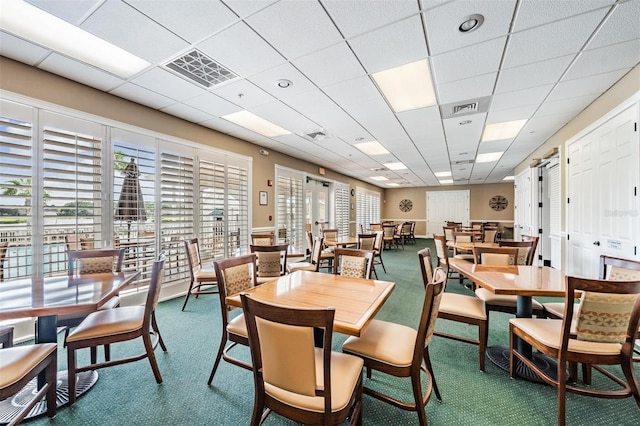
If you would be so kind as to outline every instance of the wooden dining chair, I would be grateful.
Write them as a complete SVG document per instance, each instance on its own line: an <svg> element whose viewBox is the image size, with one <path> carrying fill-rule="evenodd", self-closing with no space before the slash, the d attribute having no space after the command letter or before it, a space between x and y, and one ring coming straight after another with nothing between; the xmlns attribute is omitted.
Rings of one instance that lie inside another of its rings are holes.
<svg viewBox="0 0 640 426"><path fill-rule="evenodd" d="M67 338L67 362L68 372L69 406L74 405L76 398L76 374L83 372L132 362L147 358L152 369L155 379L158 384L162 383L162 377L154 353L155 348L159 343L163 351L167 350L158 328L155 312L159 300L159 296L162 286L165 259L162 255L159 260L154 261L152 268L146 300L144 306L129 306L91 313ZM142 339L145 351L137 355L101 362L97 361L96 346L127 342L138 338ZM90 348L91 352L89 364L77 367L76 351L83 348Z"/></svg>
<svg viewBox="0 0 640 426"><path fill-rule="evenodd" d="M78 274L90 274L110 272L121 272L126 249L122 248L104 248L106 249L83 250L67 251L68 267L68 274L72 276ZM63 346L66 346L66 341L71 329L78 326L87 316L87 314L62 314L57 316L57 327L65 327L64 341ZM99 308L100 311L116 308L120 305L120 296L115 296L110 299ZM110 360L110 352L109 345L104 346L105 359Z"/></svg>
<svg viewBox="0 0 640 426"><path fill-rule="evenodd" d="M187 258L190 276L190 281L181 310L184 311L190 296L194 294L196 298L201 294L218 294L217 278L213 266L203 266L201 259L198 238L184 240L185 253Z"/></svg>
<svg viewBox="0 0 640 426"><path fill-rule="evenodd" d="M494 243L499 241L500 237L499 229L497 226L485 225L484 227L483 225L482 238L482 242L489 243Z"/></svg>
<svg viewBox="0 0 640 426"><path fill-rule="evenodd" d="M308 262L299 262L289 263L286 270L290 273L300 270L319 272L320 267L331 268L333 263L334 253L330 251L331 257L331 262L326 264L327 260L326 254L329 253L323 250L324 245L322 236L316 236L313 241L310 258Z"/></svg>
<svg viewBox="0 0 640 426"><path fill-rule="evenodd" d="M252 233L250 237L252 245L276 245L275 236L275 232L260 232L258 233Z"/></svg>
<svg viewBox="0 0 640 426"><path fill-rule="evenodd" d="M485 371L485 354L487 345L488 333L488 322L484 302L477 297L454 293L445 291L442 295L438 313L439 318L478 327L478 339L473 339L436 330L434 335L458 341L477 345L479 349L479 367L481 371ZM430 248L426 248L418 251L419 263L425 288L430 283L434 282L434 276Z"/></svg>
<svg viewBox="0 0 640 426"><path fill-rule="evenodd" d="M256 254L257 270L257 284L260 284L271 281L287 273L287 264L288 244L270 245L252 245L250 247L250 252Z"/></svg>
<svg viewBox="0 0 640 426"><path fill-rule="evenodd" d="M386 248L391 248L393 247L398 248L398 242L396 234L396 226L392 224L385 224L382 226L383 230L383 243Z"/></svg>
<svg viewBox="0 0 640 426"><path fill-rule="evenodd" d="M57 397L57 345L53 343L42 343L30 345L12 347L0 349L0 402L20 392L29 382L37 377L40 373L44 371L44 385L36 392L27 394L28 402L20 399L20 405L14 406L11 410L13 418L2 418L10 426L18 425L32 410L36 405L41 403L42 398L46 396L46 408L47 416L52 418L56 415L57 407L56 401ZM6 410L3 414L7 414Z"/></svg>
<svg viewBox="0 0 640 426"><path fill-rule="evenodd" d="M557 388L558 425L564 425L566 420L566 392L586 396L616 399L633 396L640 409L640 392L632 361L634 343L640 323L640 280L628 281L615 281L588 279L568 276L566 280L565 314L563 320L547 319L515 318L510 320L510 377L515 378L517 363L521 362L533 371L545 382ZM597 388L567 383L567 366L576 362L590 365L618 386L614 388L603 384ZM516 349L516 338L522 339L540 353L557 359L557 370L553 376ZM602 367L606 365L619 365L625 379L623 380L609 370ZM581 301L575 322L573 319L576 306L573 302L578 292L582 292Z"/></svg>
<svg viewBox="0 0 640 426"><path fill-rule="evenodd" d="M537 239L532 239L525 241L499 241L499 247L517 247L518 249L517 265L533 265L535 258L535 254L537 247L538 241L538 237L534 237Z"/></svg>
<svg viewBox="0 0 640 426"><path fill-rule="evenodd" d="M474 240L474 234L471 232L462 232L458 231L453 233L453 237L454 243L467 243L471 244ZM453 252L453 257L469 261L473 261L473 256L470 250L462 250L454 247Z"/></svg>
<svg viewBox="0 0 640 426"><path fill-rule="evenodd" d="M401 409L409 411L416 411L420 426L427 426L425 407L433 390L440 402L441 396L436 383L429 354L429 346L434 330L440 304L445 287L446 273L443 268L436 268L433 282L428 283L425 289L421 315L418 322L418 329L399 324L374 319L359 337L351 336L343 343L343 352L363 358L367 373L367 378L371 378L372 369L395 377L410 378L414 397L412 402L404 401L365 386L364 393ZM427 379L427 386L423 394L421 380L421 372L425 374Z"/></svg>
<svg viewBox="0 0 640 426"><path fill-rule="evenodd" d="M362 425L362 358L332 351L332 337L335 309L330 307L318 309L282 307L261 302L245 294L240 294L247 325L254 377L254 404L251 425L259 426L272 411L301 424L333 425L342 423L348 420L350 425ZM323 331L322 347L316 349L314 341L314 332L317 328Z"/></svg>
<svg viewBox="0 0 640 426"><path fill-rule="evenodd" d="M460 283L462 283L464 278L461 274L459 274L450 267L449 256L446 239L445 235L434 235L434 242L436 250L436 254L438 259L437 265L445 270L447 274L447 279L451 279L455 278L459 280ZM454 276L455 273L458 276Z"/></svg>
<svg viewBox="0 0 640 426"><path fill-rule="evenodd" d="M240 313L232 318L231 313L240 311L228 304L225 299L257 285L257 273L256 254L247 255L214 261L214 267L218 280L220 307L222 322L221 338L218 351L207 384L211 385L221 360L223 360L248 370L252 370L252 365L238 358L231 356L229 352L238 345L248 346L248 335L244 315Z"/></svg>
<svg viewBox="0 0 640 426"><path fill-rule="evenodd" d="M334 275L348 276L349 277L370 279L373 263L373 258L374 254L372 250L363 250L344 248L336 248L334 252L334 266L333 271Z"/></svg>
<svg viewBox="0 0 640 426"><path fill-rule="evenodd" d="M14 327L9 325L0 325L0 347L5 348L12 347L13 343Z"/></svg>
<svg viewBox="0 0 640 426"><path fill-rule="evenodd" d="M372 251L374 260L372 263L372 272L376 279L378 279L378 275L375 267L376 261L375 263L376 255L376 245L377 233L359 233L358 236L358 243L357 248L360 250L365 250Z"/></svg>

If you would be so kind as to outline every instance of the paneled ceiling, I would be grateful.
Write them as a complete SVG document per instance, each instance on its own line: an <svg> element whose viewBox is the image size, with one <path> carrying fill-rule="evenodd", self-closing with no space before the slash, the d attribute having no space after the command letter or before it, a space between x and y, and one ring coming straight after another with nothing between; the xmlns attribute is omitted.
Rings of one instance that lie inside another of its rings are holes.
<svg viewBox="0 0 640 426"><path fill-rule="evenodd" d="M442 185L434 172L451 172L453 184L475 184L499 182L513 173L513 168L640 62L640 0L485 0L481 1L405 0L316 0L181 0L29 0L31 4L120 47L151 63L147 68L125 79L9 33L3 25L0 35L0 54L27 64L184 119L382 187L392 184L402 187ZM370 75L426 58L429 64L438 105L395 113ZM196 49L238 75L234 78L206 88L168 69L165 64ZM220 118L244 109L291 132L283 136L266 137ZM480 143L485 125L524 119L528 121L514 138ZM376 140L390 152L383 155L366 155L353 145ZM484 16L483 25L467 34L459 31L460 24L473 13ZM486 109L452 114L451 107L481 100ZM496 162L474 163L478 153L505 152ZM390 171L385 165L400 162L408 168ZM290 88L278 87L279 80L290 80ZM313 138L307 134L319 132L325 135ZM386 181L371 180L376 176L386 177Z"/></svg>

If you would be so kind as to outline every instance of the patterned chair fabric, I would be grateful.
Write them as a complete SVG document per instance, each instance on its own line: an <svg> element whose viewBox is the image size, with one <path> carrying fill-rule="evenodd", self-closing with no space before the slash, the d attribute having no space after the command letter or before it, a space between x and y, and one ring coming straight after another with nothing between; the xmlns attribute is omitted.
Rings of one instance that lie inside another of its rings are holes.
<svg viewBox="0 0 640 426"><path fill-rule="evenodd" d="M368 261L367 258L353 256L343 255L341 260L341 264L340 275L343 276L359 278L366 278L367 265Z"/></svg>
<svg viewBox="0 0 640 426"><path fill-rule="evenodd" d="M257 251L256 253L258 265L257 275L260 277L276 277L280 276L282 272L281 257L280 252L263 252Z"/></svg>
<svg viewBox="0 0 640 426"><path fill-rule="evenodd" d="M228 268L223 271L224 277L224 281L226 288L226 292L227 296L230 296L253 287L252 272L251 274L250 268L254 264L243 264Z"/></svg>
<svg viewBox="0 0 640 426"><path fill-rule="evenodd" d="M584 292L582 296L576 324L577 339L585 341L605 343L622 343L625 341L632 310L637 298L637 294L611 294L588 292Z"/></svg>
<svg viewBox="0 0 640 426"><path fill-rule="evenodd" d="M114 256L107 256L101 257L78 259L78 274L88 274L103 273L112 272L114 268L115 261Z"/></svg>

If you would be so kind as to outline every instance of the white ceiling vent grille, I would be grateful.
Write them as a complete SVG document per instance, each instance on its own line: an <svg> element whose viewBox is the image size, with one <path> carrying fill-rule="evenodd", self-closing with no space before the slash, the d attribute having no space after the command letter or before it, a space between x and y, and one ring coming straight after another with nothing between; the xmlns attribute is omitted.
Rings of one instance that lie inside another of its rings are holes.
<svg viewBox="0 0 640 426"><path fill-rule="evenodd" d="M467 160L455 161L451 162L451 165L461 165L468 164L472 164L476 161L473 159L469 160Z"/></svg>
<svg viewBox="0 0 640 426"><path fill-rule="evenodd" d="M452 118L456 118L471 114L484 113L488 111L491 101L491 96L481 98L461 101L440 106L442 119Z"/></svg>
<svg viewBox="0 0 640 426"><path fill-rule="evenodd" d="M194 50L166 64L166 67L182 76L187 78L196 83L207 88L217 85L226 81L234 79L238 77L235 73L215 61L197 50Z"/></svg>
<svg viewBox="0 0 640 426"><path fill-rule="evenodd" d="M453 115L458 115L468 113L477 112L478 108L478 102L474 102L470 103L457 105L454 106L452 110Z"/></svg>
<svg viewBox="0 0 640 426"><path fill-rule="evenodd" d="M316 131L310 132L305 134L306 137L311 140L315 141L319 141L323 140L327 137L327 133L322 130L318 130Z"/></svg>

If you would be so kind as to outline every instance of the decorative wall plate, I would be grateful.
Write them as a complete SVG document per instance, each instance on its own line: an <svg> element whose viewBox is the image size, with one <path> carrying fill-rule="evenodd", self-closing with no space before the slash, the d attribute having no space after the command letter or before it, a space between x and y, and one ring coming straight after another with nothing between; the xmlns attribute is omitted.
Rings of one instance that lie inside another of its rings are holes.
<svg viewBox="0 0 640 426"><path fill-rule="evenodd" d="M402 199L399 204L399 207L400 211L404 212L408 212L412 210L413 206L413 204L411 200L407 199Z"/></svg>
<svg viewBox="0 0 640 426"><path fill-rule="evenodd" d="M508 205L508 201L505 197L500 195L495 195L497 196L493 196L489 201L489 204L492 209L496 211L502 211L506 209Z"/></svg>

